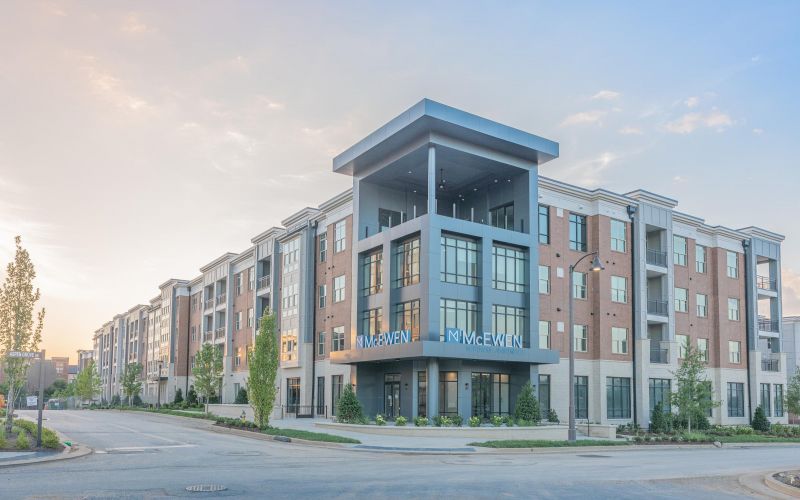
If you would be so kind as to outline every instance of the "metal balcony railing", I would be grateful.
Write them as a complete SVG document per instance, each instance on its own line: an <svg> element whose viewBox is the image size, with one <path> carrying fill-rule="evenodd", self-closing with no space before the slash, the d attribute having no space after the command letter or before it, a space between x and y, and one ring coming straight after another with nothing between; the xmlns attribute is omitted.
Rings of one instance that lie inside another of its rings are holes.
<svg viewBox="0 0 800 500"><path fill-rule="evenodd" d="M761 361L762 371L776 372L780 372L780 356L775 354L764 354Z"/></svg>
<svg viewBox="0 0 800 500"><path fill-rule="evenodd" d="M777 333L779 332L779 321L777 320L760 319L758 322L758 330L766 332Z"/></svg>
<svg viewBox="0 0 800 500"><path fill-rule="evenodd" d="M775 291L777 290L777 282L775 279L771 279L767 276L757 276L756 279L757 288L762 290Z"/></svg>
<svg viewBox="0 0 800 500"><path fill-rule="evenodd" d="M216 301L217 305L221 305L226 303L226 294L222 293L224 294L221 294L217 295Z"/></svg>
<svg viewBox="0 0 800 500"><path fill-rule="evenodd" d="M650 363L669 364L669 348L665 346L658 342L654 345L651 345L650 352Z"/></svg>
<svg viewBox="0 0 800 500"><path fill-rule="evenodd" d="M215 330L215 338L217 339L226 337L225 336L225 327L220 327Z"/></svg>
<svg viewBox="0 0 800 500"><path fill-rule="evenodd" d="M648 299L647 304L647 313L660 316L668 316L668 301Z"/></svg>
<svg viewBox="0 0 800 500"><path fill-rule="evenodd" d="M210 299L205 300L205 309L210 309L214 307L214 301L212 298L208 298Z"/></svg>
<svg viewBox="0 0 800 500"><path fill-rule="evenodd" d="M204 333L204 342L210 342L213 340L213 336L214 332L210 330L205 332Z"/></svg>
<svg viewBox="0 0 800 500"><path fill-rule="evenodd" d="M260 278L259 277L258 284L258 290L261 290L269 287L270 285L270 275L267 275Z"/></svg>
<svg viewBox="0 0 800 500"><path fill-rule="evenodd" d="M646 263L663 267L667 267L667 253L665 252L647 248L646 253Z"/></svg>

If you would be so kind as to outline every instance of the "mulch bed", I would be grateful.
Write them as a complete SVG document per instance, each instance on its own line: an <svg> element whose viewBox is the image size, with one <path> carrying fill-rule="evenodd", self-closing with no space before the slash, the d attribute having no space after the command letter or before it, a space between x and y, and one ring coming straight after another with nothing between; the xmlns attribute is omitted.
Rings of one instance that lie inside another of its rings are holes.
<svg viewBox="0 0 800 500"><path fill-rule="evenodd" d="M800 470L796 471L787 471L778 473L773 475L773 478L787 485L800 489Z"/></svg>

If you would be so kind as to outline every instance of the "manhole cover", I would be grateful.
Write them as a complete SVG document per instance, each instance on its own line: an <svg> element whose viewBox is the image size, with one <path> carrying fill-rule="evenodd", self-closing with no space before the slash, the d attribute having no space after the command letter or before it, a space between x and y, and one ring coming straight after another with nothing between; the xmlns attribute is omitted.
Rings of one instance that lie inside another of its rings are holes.
<svg viewBox="0 0 800 500"><path fill-rule="evenodd" d="M190 492L216 492L223 491L227 489L225 486L221 485L203 484L193 485L186 487L186 490Z"/></svg>

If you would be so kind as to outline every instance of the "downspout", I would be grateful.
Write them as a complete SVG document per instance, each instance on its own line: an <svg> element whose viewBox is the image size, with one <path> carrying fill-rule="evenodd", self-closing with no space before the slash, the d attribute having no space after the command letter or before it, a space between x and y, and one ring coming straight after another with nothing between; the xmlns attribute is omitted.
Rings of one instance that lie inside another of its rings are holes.
<svg viewBox="0 0 800 500"><path fill-rule="evenodd" d="M635 216L637 207L631 205L627 205L627 212L631 222L631 260L632 286L631 300L632 322L631 329L632 377L632 410L633 422L637 424L637 375L636 377L637 367L636 345L637 333L636 300L638 289L636 258L635 229Z"/></svg>
<svg viewBox="0 0 800 500"><path fill-rule="evenodd" d="M751 352L756 350L754 333L752 330L752 319L750 303L752 299L750 288L751 285L750 280L751 271L750 258L750 240L742 240L745 257L745 271L744 269L745 293L744 297L745 303L746 335L747 356L746 357L746 368L748 376L747 384L748 400L748 420L752 422L753 413L754 395L752 390L756 384L751 384ZM751 345L751 338L753 338L753 345Z"/></svg>
<svg viewBox="0 0 800 500"><path fill-rule="evenodd" d="M311 248L311 258L312 286L311 291L312 299L310 302L311 306L312 352L311 391L311 418L315 418L316 410L315 390L316 386L316 355L317 349L315 341L316 339L316 305L317 279L316 281L317 238L316 234L318 223L315 219L313 222L309 221L309 228L314 228L311 234L312 244L308 246Z"/></svg>

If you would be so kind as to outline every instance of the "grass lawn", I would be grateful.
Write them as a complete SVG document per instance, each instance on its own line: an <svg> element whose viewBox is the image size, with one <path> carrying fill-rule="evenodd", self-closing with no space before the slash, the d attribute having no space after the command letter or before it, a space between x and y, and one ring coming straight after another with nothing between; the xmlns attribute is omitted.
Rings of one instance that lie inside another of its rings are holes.
<svg viewBox="0 0 800 500"><path fill-rule="evenodd" d="M303 430L287 429L273 428L271 427L261 432L269 435L280 436L314 441L351 444L360 444L360 441L355 439L331 434L307 431Z"/></svg>
<svg viewBox="0 0 800 500"><path fill-rule="evenodd" d="M561 447L609 446L622 446L630 444L624 441L602 440L578 440L574 442L567 441L547 440L493 440L495 441L477 442L469 443L469 446L485 447L492 448L538 448Z"/></svg>
<svg viewBox="0 0 800 500"><path fill-rule="evenodd" d="M800 443L800 437L785 437L753 434L751 435L743 435L721 436L710 435L709 438L713 441L718 441L721 443Z"/></svg>

